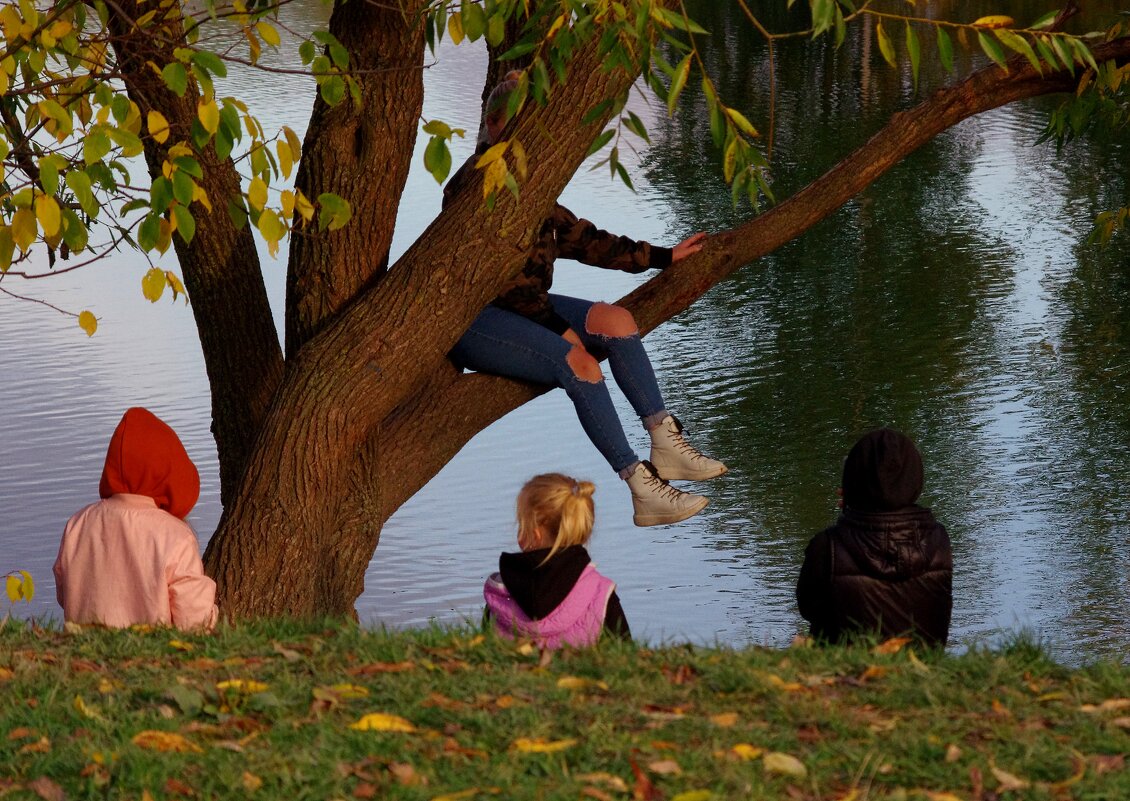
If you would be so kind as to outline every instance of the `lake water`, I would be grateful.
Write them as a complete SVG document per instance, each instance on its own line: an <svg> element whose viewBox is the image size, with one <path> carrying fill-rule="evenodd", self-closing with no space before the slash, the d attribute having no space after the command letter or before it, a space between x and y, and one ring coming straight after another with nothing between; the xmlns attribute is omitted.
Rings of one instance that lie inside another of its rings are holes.
<svg viewBox="0 0 1130 801"><path fill-rule="evenodd" d="M514 541L513 499L525 478L556 469L597 482L597 533L591 546L596 563L617 582L634 634L647 641L785 645L803 626L792 595L804 545L813 532L833 522L841 459L859 434L878 425L898 426L916 438L926 459L926 503L950 530L955 550L953 649L997 641L1021 630L1032 631L1068 663L1130 653L1130 358L1130 236L1101 251L1082 244L1094 214L1130 199L1130 145L1125 141L1079 143L1058 156L1052 146L1034 147L1050 102L1014 105L968 121L932 142L810 233L733 276L646 339L667 400L703 450L726 461L732 472L702 488L713 501L704 513L675 527L634 528L628 493L585 439L563 392L549 393L488 428L387 523L357 606L363 622L400 627L478 618L483 580ZM88 340L71 318L0 292L0 571L25 568L37 579L38 597L16 614L60 618L50 571L64 520L95 497L107 440L126 406L146 405L172 424L202 471L203 497L189 519L205 543L221 514L207 384L191 313L182 302L150 304L140 294L144 260L125 252L82 270L46 280L0 282L0 288L75 312L89 307L101 319L98 334ZM779 50L778 64L805 64L778 77L773 162L780 197L810 180L863 140L897 106L915 103L913 88L857 40L837 55L798 42ZM676 118L633 99L657 146L631 162L639 190L635 195L602 171L578 173L562 202L610 230L669 244L696 230L722 230L750 213L730 206L691 98ZM746 38L727 4L703 4L701 18L716 36L707 60L719 70L726 97L760 123L767 118L769 71L763 48ZM475 131L485 55L480 48L444 48L426 70L427 116ZM302 134L310 107L289 78L233 72L230 82L269 129L286 123ZM440 190L422 168L420 151L398 220L396 254L439 212ZM614 301L643 279L564 263L555 290ZM288 24L301 33L325 22L321 4L301 1L287 7ZM262 250L273 308L282 310L286 267ZM628 436L643 452L646 436L632 426ZM633 419L626 401L613 392L623 420ZM455 163L470 152L471 142L459 142ZM923 86L939 80L924 67Z"/></svg>

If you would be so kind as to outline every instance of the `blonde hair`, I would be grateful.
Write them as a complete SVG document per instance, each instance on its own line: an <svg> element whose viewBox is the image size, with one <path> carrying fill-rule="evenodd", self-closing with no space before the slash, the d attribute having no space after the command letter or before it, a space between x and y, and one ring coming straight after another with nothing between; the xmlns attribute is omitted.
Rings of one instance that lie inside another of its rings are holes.
<svg viewBox="0 0 1130 801"><path fill-rule="evenodd" d="M560 473L549 473L535 476L524 485L518 496L517 507L518 539L519 543L536 541L538 529L553 539L551 549L544 562L548 560L560 550L573 545L584 545L591 537L594 521L594 504L592 498L595 488L591 482L577 480Z"/></svg>

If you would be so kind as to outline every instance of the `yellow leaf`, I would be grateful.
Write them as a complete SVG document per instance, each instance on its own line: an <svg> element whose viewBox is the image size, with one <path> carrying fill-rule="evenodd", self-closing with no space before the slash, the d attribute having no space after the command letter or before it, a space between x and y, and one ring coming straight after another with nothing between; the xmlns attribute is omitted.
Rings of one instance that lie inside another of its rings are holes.
<svg viewBox="0 0 1130 801"><path fill-rule="evenodd" d="M515 170L517 179L522 183L526 180L528 172L528 161L526 152L523 146L519 140L515 139L512 142L512 151L515 162Z"/></svg>
<svg viewBox="0 0 1130 801"><path fill-rule="evenodd" d="M89 311L82 311L78 317L78 324L86 333L88 337L93 336L97 328L97 318Z"/></svg>
<svg viewBox="0 0 1130 801"><path fill-rule="evenodd" d="M270 45L277 47L280 45L281 41L278 31L272 25L265 21L260 21L256 23L256 30L261 38Z"/></svg>
<svg viewBox="0 0 1130 801"><path fill-rule="evenodd" d="M193 187L193 201L201 203L209 213L212 211L212 205L206 191L200 186L194 182Z"/></svg>
<svg viewBox="0 0 1130 801"><path fill-rule="evenodd" d="M370 713L365 715L355 723L349 725L350 729L361 731L382 731L411 733L416 731L415 726L407 720L399 716L382 713Z"/></svg>
<svg viewBox="0 0 1130 801"><path fill-rule="evenodd" d="M778 676L774 674L769 674L766 679L770 685L787 692L798 692L804 690L804 685L797 682L786 682Z"/></svg>
<svg viewBox="0 0 1130 801"><path fill-rule="evenodd" d="M332 686L332 690L340 697L344 699L353 699L366 697L370 694L368 689L361 686L348 683L340 683Z"/></svg>
<svg viewBox="0 0 1130 801"><path fill-rule="evenodd" d="M996 28L1004 28L1013 26L1015 23L1012 17L1004 15L987 15L979 18L972 23L973 26L991 29Z"/></svg>
<svg viewBox="0 0 1130 801"><path fill-rule="evenodd" d="M261 210L265 207L268 197L268 187L261 177L256 176L251 182L247 194L248 200L254 209Z"/></svg>
<svg viewBox="0 0 1130 801"><path fill-rule="evenodd" d="M313 205L300 190L296 190L295 204L295 208L302 219L307 222L313 219L315 208Z"/></svg>
<svg viewBox="0 0 1130 801"><path fill-rule="evenodd" d="M217 104L213 99L199 101L198 106L197 115L200 122L204 129L210 134L215 134L218 129L220 118L220 113Z"/></svg>
<svg viewBox="0 0 1130 801"><path fill-rule="evenodd" d="M170 130L168 120L158 111L154 110L150 110L147 115L147 127L151 136L159 143L164 143L168 138Z"/></svg>
<svg viewBox="0 0 1130 801"><path fill-rule="evenodd" d="M26 252L36 238L38 230L35 214L30 209L20 208L13 214L11 222L11 232L13 240L22 252Z"/></svg>
<svg viewBox="0 0 1130 801"><path fill-rule="evenodd" d="M589 689L594 687L603 690L609 690L608 686L604 681L588 679L574 676L566 676L561 678L557 682L557 687L562 689L577 690Z"/></svg>
<svg viewBox="0 0 1130 801"><path fill-rule="evenodd" d="M763 749L747 743L740 743L735 745L731 748L731 752L740 759L744 761L748 761L760 757L763 753Z"/></svg>
<svg viewBox="0 0 1130 801"><path fill-rule="evenodd" d="M926 791L926 796L929 801L964 801L960 797L952 793L946 792L938 792Z"/></svg>
<svg viewBox="0 0 1130 801"><path fill-rule="evenodd" d="M177 650L189 652L195 650L195 645L191 643L185 642L177 639L169 640L169 646ZM166 281L168 277L166 274Z"/></svg>
<svg viewBox="0 0 1130 801"><path fill-rule="evenodd" d="M872 649L872 653L876 654L887 655L898 653L903 647L911 642L911 638L905 637L895 637L888 640L876 646Z"/></svg>
<svg viewBox="0 0 1130 801"><path fill-rule="evenodd" d="M285 218L292 218L295 210L295 194L290 190L283 190L280 194L280 201L283 214Z"/></svg>
<svg viewBox="0 0 1130 801"><path fill-rule="evenodd" d="M142 288L143 296L151 302L155 303L159 300L165 288L166 282L165 272L156 267L152 267L142 278Z"/></svg>
<svg viewBox="0 0 1130 801"><path fill-rule="evenodd" d="M1105 700L1097 705L1085 704L1080 707L1081 711L1088 713L1119 711L1130 707L1130 698L1116 698Z"/></svg>
<svg viewBox="0 0 1130 801"><path fill-rule="evenodd" d="M181 735L176 733L156 730L146 730L139 733L132 738L131 742L141 748L161 752L192 753L203 753L202 749Z"/></svg>
<svg viewBox="0 0 1130 801"><path fill-rule="evenodd" d="M285 124L282 128L282 132L290 148L292 155L296 161L300 158L302 147L301 142L294 131Z"/></svg>
<svg viewBox="0 0 1130 801"><path fill-rule="evenodd" d="M860 676L860 682L865 682L870 680L879 679L885 676L888 671L887 667L875 665L869 665Z"/></svg>
<svg viewBox="0 0 1130 801"><path fill-rule="evenodd" d="M714 725L725 728L734 726L738 721L739 717L737 713L733 712L728 712L710 716L710 720Z"/></svg>
<svg viewBox="0 0 1130 801"><path fill-rule="evenodd" d="M762 758L763 766L766 772L782 774L800 779L806 778L807 770L803 763L795 757L781 752L768 752Z"/></svg>
<svg viewBox="0 0 1130 801"><path fill-rule="evenodd" d="M232 690L238 693L251 695L252 694L266 691L269 687L265 683L253 680L235 679L231 679L219 682L215 685L217 690L221 692Z"/></svg>
<svg viewBox="0 0 1130 801"><path fill-rule="evenodd" d="M991 765L990 769L994 776L1000 784L1001 791L1026 789L1030 786L1030 782L1015 775Z"/></svg>
<svg viewBox="0 0 1130 801"><path fill-rule="evenodd" d="M512 749L525 753L552 753L568 749L577 743L577 739L567 739L552 741L548 741L542 738L517 738L512 745Z"/></svg>
<svg viewBox="0 0 1130 801"><path fill-rule="evenodd" d="M13 678L15 674L10 668L0 667L0 681L7 681Z"/></svg>
<svg viewBox="0 0 1130 801"><path fill-rule="evenodd" d="M293 165L294 160L288 142L279 139L276 143L276 149L279 162L279 166L283 176L289 178Z"/></svg>
<svg viewBox="0 0 1130 801"><path fill-rule="evenodd" d="M501 188L505 185L505 179L508 172L505 162L500 159L490 163L487 167L484 175L483 192L484 197L488 196L493 192Z"/></svg>
<svg viewBox="0 0 1130 801"><path fill-rule="evenodd" d="M38 195L35 200L36 216L45 235L49 237L57 235L61 224L61 210L54 197L46 195Z"/></svg>
<svg viewBox="0 0 1130 801"><path fill-rule="evenodd" d="M73 702L74 709L87 718L101 720L102 716L96 709L86 705L81 696L76 695Z"/></svg>
<svg viewBox="0 0 1130 801"><path fill-rule="evenodd" d="M21 600L22 592L22 585L18 577L14 575L8 575L6 581L6 591L10 602L15 603Z"/></svg>
<svg viewBox="0 0 1130 801"><path fill-rule="evenodd" d="M680 793L672 798L671 801L708 801L714 797L711 791L703 789L704 790L693 790Z"/></svg>
<svg viewBox="0 0 1130 801"><path fill-rule="evenodd" d="M243 787L249 792L253 792L261 788L263 784L262 779L256 775L244 770L241 780Z"/></svg>
<svg viewBox="0 0 1130 801"><path fill-rule="evenodd" d="M501 160L507 149L510 143L509 141L502 141L492 146L480 156L475 165L476 169L481 169Z"/></svg>
<svg viewBox="0 0 1130 801"><path fill-rule="evenodd" d="M448 31L453 43L457 45L463 40L464 36L462 21L461 17L458 13L453 13L448 16Z"/></svg>

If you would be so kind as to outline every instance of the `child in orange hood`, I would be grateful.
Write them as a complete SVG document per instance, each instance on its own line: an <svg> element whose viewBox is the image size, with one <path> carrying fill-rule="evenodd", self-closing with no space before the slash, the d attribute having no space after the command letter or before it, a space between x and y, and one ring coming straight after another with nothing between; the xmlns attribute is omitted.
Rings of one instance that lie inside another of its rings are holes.
<svg viewBox="0 0 1130 801"><path fill-rule="evenodd" d="M198 500L200 487L198 472L173 429L145 408L128 408L111 438L99 487L101 500L83 508L67 521L54 570L58 598L66 621L83 624L94 623L116 628L139 624L172 625L182 629L212 629L217 619L214 581L204 575L197 537L184 519Z"/></svg>

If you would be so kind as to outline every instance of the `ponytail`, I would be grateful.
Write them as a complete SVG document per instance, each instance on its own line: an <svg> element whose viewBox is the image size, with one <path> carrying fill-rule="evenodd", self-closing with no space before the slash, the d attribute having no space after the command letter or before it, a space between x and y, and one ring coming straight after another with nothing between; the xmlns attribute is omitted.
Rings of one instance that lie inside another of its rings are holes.
<svg viewBox="0 0 1130 801"><path fill-rule="evenodd" d="M592 497L596 487L590 481L580 481L559 473L537 475L526 483L519 494L517 502L518 541L530 540L539 528L552 539L552 545L546 561L553 557L557 552L573 545L584 545L591 537L594 521L594 505Z"/></svg>

